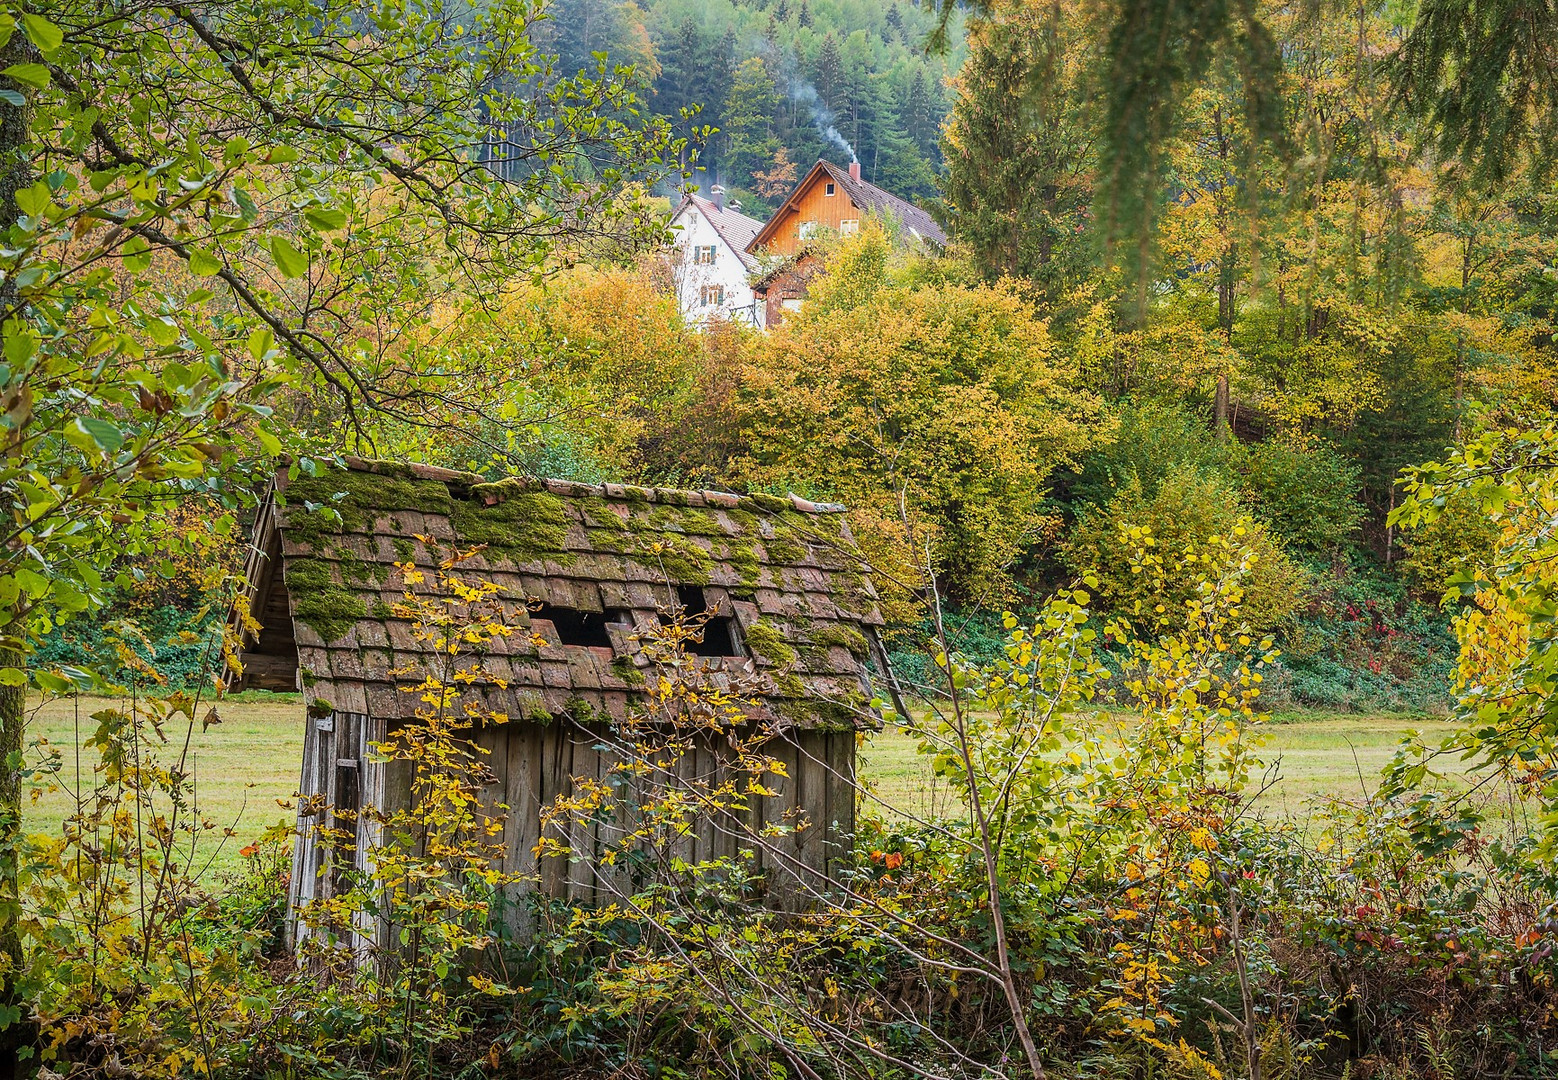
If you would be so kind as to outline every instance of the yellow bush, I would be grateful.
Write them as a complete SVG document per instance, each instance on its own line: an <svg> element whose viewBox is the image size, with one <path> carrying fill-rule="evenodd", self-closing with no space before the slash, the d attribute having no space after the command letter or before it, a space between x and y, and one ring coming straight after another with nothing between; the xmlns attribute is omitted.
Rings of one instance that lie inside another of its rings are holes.
<svg viewBox="0 0 1558 1080"><path fill-rule="evenodd" d="M1072 462L1092 441L1101 416L1097 398L1080 386L1075 364L1056 350L1044 322L1012 288L935 282L916 287L896 282L880 256L883 239L869 228L839 249L805 309L754 347L744 373L742 401L749 450L741 471L752 484L794 488L848 503L857 537L882 565L912 581L927 552L953 594L961 599L999 601L1007 590L1006 566L1047 523L1040 507L1044 482L1058 465Z"/></svg>
<svg viewBox="0 0 1558 1080"><path fill-rule="evenodd" d="M1096 577L1103 605L1117 614L1154 613L1160 604L1169 613L1183 606L1192 596L1197 567L1195 552L1205 549L1214 536L1229 536L1241 525L1249 531L1245 540L1255 555L1242 613L1254 631L1268 630L1302 606L1310 582L1308 573L1285 553L1266 527L1249 519L1236 494L1218 474L1181 467L1170 472L1150 497L1133 478L1101 509L1083 516L1065 548L1065 560L1079 573ZM1133 567L1132 552L1138 545L1121 539L1132 528L1146 530L1152 546L1163 552L1189 552L1182 565L1158 582Z"/></svg>

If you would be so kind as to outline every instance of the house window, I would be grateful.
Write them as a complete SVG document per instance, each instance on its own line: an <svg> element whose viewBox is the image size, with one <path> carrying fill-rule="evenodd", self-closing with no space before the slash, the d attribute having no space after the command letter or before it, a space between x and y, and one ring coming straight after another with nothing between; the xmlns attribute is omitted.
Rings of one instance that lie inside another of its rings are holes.
<svg viewBox="0 0 1558 1080"><path fill-rule="evenodd" d="M781 300L781 310L794 312L800 310L802 305L802 298L786 297Z"/></svg>
<svg viewBox="0 0 1558 1080"><path fill-rule="evenodd" d="M716 259L716 247L713 245L702 246L694 246L694 263L698 265L711 265L715 263Z"/></svg>
<svg viewBox="0 0 1558 1080"><path fill-rule="evenodd" d="M849 236L858 233L860 225L859 219L843 219L840 223L839 230L841 236Z"/></svg>
<svg viewBox="0 0 1558 1080"><path fill-rule="evenodd" d="M804 221L799 224L798 231L798 235L800 239L804 240L813 239L817 234L819 224L815 221Z"/></svg>
<svg viewBox="0 0 1558 1080"><path fill-rule="evenodd" d="M825 184L825 195L830 197L835 195L836 191L836 186L832 181Z"/></svg>
<svg viewBox="0 0 1558 1080"><path fill-rule="evenodd" d="M723 305L725 297L723 285L715 284L702 286L700 290L700 306L706 307Z"/></svg>

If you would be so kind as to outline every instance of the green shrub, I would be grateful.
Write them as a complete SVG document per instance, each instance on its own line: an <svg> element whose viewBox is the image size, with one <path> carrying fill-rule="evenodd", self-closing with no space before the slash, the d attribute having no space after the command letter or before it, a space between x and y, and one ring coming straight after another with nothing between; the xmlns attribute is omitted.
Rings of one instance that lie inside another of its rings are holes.
<svg viewBox="0 0 1558 1080"><path fill-rule="evenodd" d="M1311 439L1302 445L1274 440L1251 444L1217 440L1202 418L1180 405L1148 402L1123 406L1114 440L1088 456L1072 493L1082 503L1102 507L1134 483L1150 499L1169 478L1188 471L1219 478L1292 551L1321 553L1345 544L1354 537L1363 510L1357 498L1361 485L1361 469L1323 440Z"/></svg>
<svg viewBox="0 0 1558 1080"><path fill-rule="evenodd" d="M122 683L131 680L134 674L124 662L119 650L128 649L156 670L170 689L191 689L208 684L220 660L220 638L224 622L224 609L214 604L192 611L165 605L134 616L82 618L57 626L46 636L32 658L37 667L68 666L99 674L108 681Z"/></svg>
<svg viewBox="0 0 1558 1080"><path fill-rule="evenodd" d="M1120 614L1153 610L1159 603L1173 609L1190 598L1194 564L1188 564L1163 592L1144 575L1132 571L1133 542L1124 537L1128 528L1148 529L1156 549L1165 555L1193 548L1203 550L1213 536L1228 536L1244 521L1251 532L1250 541L1259 558L1246 585L1248 596L1243 613L1252 629L1266 632L1303 604L1309 575L1284 552L1266 527L1248 520L1239 493L1229 487L1219 474L1181 465L1168 473L1153 492L1147 492L1135 477L1103 507L1084 514L1063 551L1066 562L1077 574L1096 576L1103 609Z"/></svg>
<svg viewBox="0 0 1558 1080"><path fill-rule="evenodd" d="M1291 550L1318 553L1340 547L1354 538L1363 511L1356 497L1361 485L1361 470L1351 461L1324 442L1299 447L1275 440L1246 446L1231 443L1227 457L1231 472L1250 498L1253 510Z"/></svg>
<svg viewBox="0 0 1558 1080"><path fill-rule="evenodd" d="M1072 493L1081 501L1103 507L1122 489L1136 482L1145 495L1151 496L1171 473L1188 469L1205 473L1224 473L1226 453L1210 432L1202 418L1184 407L1167 402L1126 403L1120 410L1118 426L1112 440L1087 456Z"/></svg>
<svg viewBox="0 0 1558 1080"><path fill-rule="evenodd" d="M939 694L946 691L945 676L932 661L934 650L930 644L936 636L934 621L928 616L913 626L890 628L884 638L894 675L906 692L918 695L929 690ZM1002 655L1007 638L999 612L975 608L964 609L948 608L943 612L943 621L951 648L976 663L990 663Z"/></svg>

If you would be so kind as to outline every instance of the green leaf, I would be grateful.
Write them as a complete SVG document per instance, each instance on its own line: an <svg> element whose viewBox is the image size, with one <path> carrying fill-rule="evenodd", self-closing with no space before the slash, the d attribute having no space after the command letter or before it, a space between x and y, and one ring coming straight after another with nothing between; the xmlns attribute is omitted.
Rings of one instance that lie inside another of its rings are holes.
<svg viewBox="0 0 1558 1080"><path fill-rule="evenodd" d="M27 188L18 190L16 194L17 207L25 214L35 216L46 210L52 203L52 195L46 184L40 181Z"/></svg>
<svg viewBox="0 0 1558 1080"><path fill-rule="evenodd" d="M150 246L141 236L133 236L122 246L122 264L126 270L132 273L138 273L149 268L151 264Z"/></svg>
<svg viewBox="0 0 1558 1080"><path fill-rule="evenodd" d="M271 355L275 348L275 341L274 336L270 330L265 328L255 329L248 339L246 348L255 361L263 361Z"/></svg>
<svg viewBox="0 0 1558 1080"><path fill-rule="evenodd" d="M161 316L149 319L146 324L148 332L155 343L160 346L167 346L175 344L179 339L180 335L177 323L168 317Z"/></svg>
<svg viewBox="0 0 1558 1080"><path fill-rule="evenodd" d="M8 76L14 80L41 90L48 86L51 77L47 67L43 64L31 63L14 64L0 70L0 75Z"/></svg>
<svg viewBox="0 0 1558 1080"><path fill-rule="evenodd" d="M23 107L26 103L26 99L24 95L16 91L7 89L0 89L0 99L16 107Z"/></svg>
<svg viewBox="0 0 1558 1080"><path fill-rule="evenodd" d="M59 27L40 16L32 13L24 13L21 20L28 37L44 56L52 55L63 44L63 32Z"/></svg>
<svg viewBox="0 0 1558 1080"><path fill-rule="evenodd" d="M269 149L267 153L267 159L271 164L292 162L298 160L299 154L297 148L287 145L278 145Z"/></svg>
<svg viewBox="0 0 1558 1080"><path fill-rule="evenodd" d="M66 437L84 449L94 447L108 454L113 454L123 446L124 440L123 434L117 426L103 419L94 417L77 417L66 429Z"/></svg>
<svg viewBox="0 0 1558 1080"><path fill-rule="evenodd" d="M217 257L203 250L192 249L188 263L190 272L198 277L208 277L219 273L223 264Z"/></svg>
<svg viewBox="0 0 1558 1080"><path fill-rule="evenodd" d="M274 236L270 240L270 251L278 269L285 278L296 278L306 274L309 265L307 256L296 248L286 237Z"/></svg>
<svg viewBox="0 0 1558 1080"><path fill-rule="evenodd" d="M247 222L255 220L259 213L258 208L251 197L243 187L235 187L233 191L233 198L240 208L242 219Z"/></svg>
<svg viewBox="0 0 1558 1080"><path fill-rule="evenodd" d="M73 683L69 680L49 671L36 671L34 675L34 681L41 688L52 693L60 694L65 693L73 689Z"/></svg>
<svg viewBox="0 0 1558 1080"><path fill-rule="evenodd" d="M323 232L338 230L344 227L346 220L346 215L343 210L331 207L315 207L305 211L304 216L308 223L316 229Z"/></svg>
<svg viewBox="0 0 1558 1080"><path fill-rule="evenodd" d="M282 445L278 438L261 425L254 428L256 436L265 452L272 456L278 456L282 450Z"/></svg>
<svg viewBox="0 0 1558 1080"><path fill-rule="evenodd" d="M15 577L18 585L22 592L29 597L36 599L45 596L49 591L49 580L42 575L23 567L16 570Z"/></svg>

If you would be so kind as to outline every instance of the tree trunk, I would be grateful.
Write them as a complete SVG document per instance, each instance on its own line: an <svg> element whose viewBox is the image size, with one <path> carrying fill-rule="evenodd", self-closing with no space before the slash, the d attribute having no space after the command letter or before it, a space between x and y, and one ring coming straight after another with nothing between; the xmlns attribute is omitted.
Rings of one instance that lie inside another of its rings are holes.
<svg viewBox="0 0 1558 1080"><path fill-rule="evenodd" d="M1230 393L1228 375L1220 374L1217 379L1215 394L1214 415L1214 428L1216 438L1220 441L1227 439L1231 431L1230 414Z"/></svg>
<svg viewBox="0 0 1558 1080"><path fill-rule="evenodd" d="M25 1006L18 1000L16 978L25 963L19 927L19 860L17 846L21 831L21 774L26 698L26 685L0 685L0 961L6 969L0 975L0 1015ZM25 103L19 106L0 101L0 233L6 233L19 217L16 193L34 184L31 130L34 107L32 88L16 80L0 77L1 84L24 95ZM30 1017L20 1016L9 1024L0 1019L0 1076L17 1076L19 1048L34 1041ZM15 608L0 613L0 668L25 670L21 622L25 613ZM39 55L18 27L0 50L0 70L14 64L38 62ZM0 287L0 311L11 310L17 298L12 274Z"/></svg>

